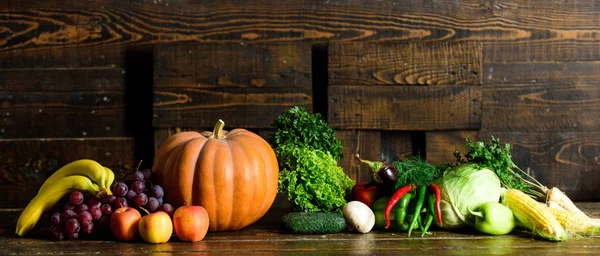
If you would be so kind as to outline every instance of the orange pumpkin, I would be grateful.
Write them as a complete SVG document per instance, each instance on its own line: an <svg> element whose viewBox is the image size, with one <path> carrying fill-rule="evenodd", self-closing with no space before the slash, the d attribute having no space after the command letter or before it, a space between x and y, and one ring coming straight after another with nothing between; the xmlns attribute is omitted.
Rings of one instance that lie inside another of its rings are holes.
<svg viewBox="0 0 600 256"><path fill-rule="evenodd" d="M183 205L199 205L205 208L209 216L209 230L214 231L237 230L245 227L255 222L263 216L271 206L275 198L277 192L279 168L275 153L269 144L262 137L244 129L234 129L227 133L223 130L224 122L220 119L212 133L180 132L171 136L161 145L156 153L152 169L155 173L156 182L164 187L166 200L176 208Z"/></svg>

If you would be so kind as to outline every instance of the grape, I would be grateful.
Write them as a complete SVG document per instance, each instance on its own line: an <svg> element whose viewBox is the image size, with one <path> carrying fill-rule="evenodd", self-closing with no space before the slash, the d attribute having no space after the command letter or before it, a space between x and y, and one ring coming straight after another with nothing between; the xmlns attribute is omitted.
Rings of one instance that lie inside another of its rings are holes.
<svg viewBox="0 0 600 256"><path fill-rule="evenodd" d="M137 171L137 169L133 174L133 181L143 181L145 177L144 175L141 171Z"/></svg>
<svg viewBox="0 0 600 256"><path fill-rule="evenodd" d="M157 199L159 203L159 205L162 205L164 202L164 197L160 197L162 198L157 198Z"/></svg>
<svg viewBox="0 0 600 256"><path fill-rule="evenodd" d="M92 207L88 210L92 217L92 220L99 220L102 216L102 212L100 208L96 207Z"/></svg>
<svg viewBox="0 0 600 256"><path fill-rule="evenodd" d="M51 231L50 231L52 239L57 240L59 241L64 239L65 235L64 236L64 231L59 227L58 226L51 228Z"/></svg>
<svg viewBox="0 0 600 256"><path fill-rule="evenodd" d="M112 214L113 210L112 212L112 207L108 204L103 204L100 209L101 209L102 213L102 215L103 215L107 216Z"/></svg>
<svg viewBox="0 0 600 256"><path fill-rule="evenodd" d="M65 203L63 207L63 211L70 210L74 210L75 208L75 206L68 202L66 203Z"/></svg>
<svg viewBox="0 0 600 256"><path fill-rule="evenodd" d="M173 206L168 203L164 203L160 208L160 210L165 212L170 216L172 216L174 211L174 210Z"/></svg>
<svg viewBox="0 0 600 256"><path fill-rule="evenodd" d="M90 212L86 211L79 213L77 219L81 224L87 223L91 223L93 219L92 214Z"/></svg>
<svg viewBox="0 0 600 256"><path fill-rule="evenodd" d="M154 197L149 197L146 205L147 209L151 212L155 212L160 206L159 201Z"/></svg>
<svg viewBox="0 0 600 256"><path fill-rule="evenodd" d="M84 199L84 198L83 194L79 191L73 191L70 196L69 201L72 205L77 206L83 203Z"/></svg>
<svg viewBox="0 0 600 256"><path fill-rule="evenodd" d="M158 198L162 198L164 194L164 192L163 188L159 185L153 185L151 189L151 196L152 196L158 199Z"/></svg>
<svg viewBox="0 0 600 256"><path fill-rule="evenodd" d="M78 216L76 212L73 210L66 210L65 212L64 210L61 216L61 220L65 222L71 219L73 219L77 217Z"/></svg>
<svg viewBox="0 0 600 256"><path fill-rule="evenodd" d="M128 207L128 203L126 199L122 197L117 197L113 205L115 209L117 209L123 207Z"/></svg>
<svg viewBox="0 0 600 256"><path fill-rule="evenodd" d="M82 213L80 212L84 212L88 211L89 207L89 206L85 204L81 204L76 207L75 208L75 212L78 214Z"/></svg>
<svg viewBox="0 0 600 256"><path fill-rule="evenodd" d="M133 204L134 204L134 200L137 195L137 193L131 190L125 195L125 199L126 198L128 203Z"/></svg>
<svg viewBox="0 0 600 256"><path fill-rule="evenodd" d="M150 179L152 175L152 171L150 169L146 169L142 171L142 172L144 176L144 180L150 180Z"/></svg>
<svg viewBox="0 0 600 256"><path fill-rule="evenodd" d="M80 228L81 233L88 235L92 233L94 230L94 226L93 222L88 222L90 223L81 223L81 230Z"/></svg>
<svg viewBox="0 0 600 256"><path fill-rule="evenodd" d="M117 198L116 196L112 195L111 196L110 195L106 201L107 204L109 204L113 205L115 201Z"/></svg>
<svg viewBox="0 0 600 256"><path fill-rule="evenodd" d="M55 226L57 226L61 224L61 214L58 212L54 213L51 217L51 224Z"/></svg>
<svg viewBox="0 0 600 256"><path fill-rule="evenodd" d="M122 182L117 182L113 190L113 194L118 197L120 196L124 196L127 194L128 190L128 188L126 184Z"/></svg>
<svg viewBox="0 0 600 256"><path fill-rule="evenodd" d="M75 240L79 237L79 233L68 233L67 231L66 236L66 238L69 240Z"/></svg>
<svg viewBox="0 0 600 256"><path fill-rule="evenodd" d="M77 219L69 219L65 224L65 229L66 233L70 234L79 232L80 228L79 221L78 223Z"/></svg>
<svg viewBox="0 0 600 256"><path fill-rule="evenodd" d="M88 200L88 204L89 208L93 207L96 206L94 207L99 207L101 206L101 202L96 199L97 198L90 197Z"/></svg>
<svg viewBox="0 0 600 256"><path fill-rule="evenodd" d="M141 193L137 195L134 200L136 205L142 207L140 206L145 206L148 201L148 198L145 193Z"/></svg>
<svg viewBox="0 0 600 256"><path fill-rule="evenodd" d="M130 189L133 191L138 194L143 193L145 189L145 186L143 181L135 181L131 184Z"/></svg>

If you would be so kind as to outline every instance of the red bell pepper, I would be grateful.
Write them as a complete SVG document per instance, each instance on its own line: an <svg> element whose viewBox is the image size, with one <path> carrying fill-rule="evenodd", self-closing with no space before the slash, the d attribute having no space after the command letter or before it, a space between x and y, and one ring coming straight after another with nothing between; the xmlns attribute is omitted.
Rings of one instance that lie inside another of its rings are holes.
<svg viewBox="0 0 600 256"><path fill-rule="evenodd" d="M360 201L364 203L370 208L372 208L373 204L381 195L382 191L380 187L369 182L361 182L355 184L352 189L352 194L353 200Z"/></svg>

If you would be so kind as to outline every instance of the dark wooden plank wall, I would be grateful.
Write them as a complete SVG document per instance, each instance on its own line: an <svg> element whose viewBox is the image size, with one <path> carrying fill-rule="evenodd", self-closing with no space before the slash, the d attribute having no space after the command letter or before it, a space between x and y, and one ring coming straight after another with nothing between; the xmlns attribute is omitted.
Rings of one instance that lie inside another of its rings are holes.
<svg viewBox="0 0 600 256"><path fill-rule="evenodd" d="M270 135L269 123L281 112L294 105L307 105L310 110L323 114L345 142L344 159L339 162L353 179L365 181L367 168L356 161L352 154L359 152L363 157L391 161L420 153L432 162L451 161L454 149L464 150L464 137L487 139L492 135L512 144L515 162L550 186L558 186L577 200L600 201L597 188L600 182L599 86L597 80L600 69L600 4L590 0L446 1L296 1L276 0L254 1L115 1L111 0L73 1L40 1L10 0L0 3L0 191L9 195L0 201L0 207L20 208L47 176L58 167L78 158L93 158L117 170L120 178L143 160L143 166L149 166L155 148L174 131L210 129L217 118L224 118L228 128L245 127L264 136Z"/></svg>

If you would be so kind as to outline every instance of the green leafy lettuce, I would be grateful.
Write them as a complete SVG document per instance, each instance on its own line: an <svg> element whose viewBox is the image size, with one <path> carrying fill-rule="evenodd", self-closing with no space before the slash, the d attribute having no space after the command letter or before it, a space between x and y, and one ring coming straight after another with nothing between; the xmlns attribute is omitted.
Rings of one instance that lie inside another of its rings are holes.
<svg viewBox="0 0 600 256"><path fill-rule="evenodd" d="M329 152L290 145L284 145L278 148L280 153L278 159L281 167L279 175L279 192L287 192L289 200L292 206L294 211L313 212L339 212L346 203L345 196L351 189L355 182L347 176L341 167L337 166L337 162Z"/></svg>

